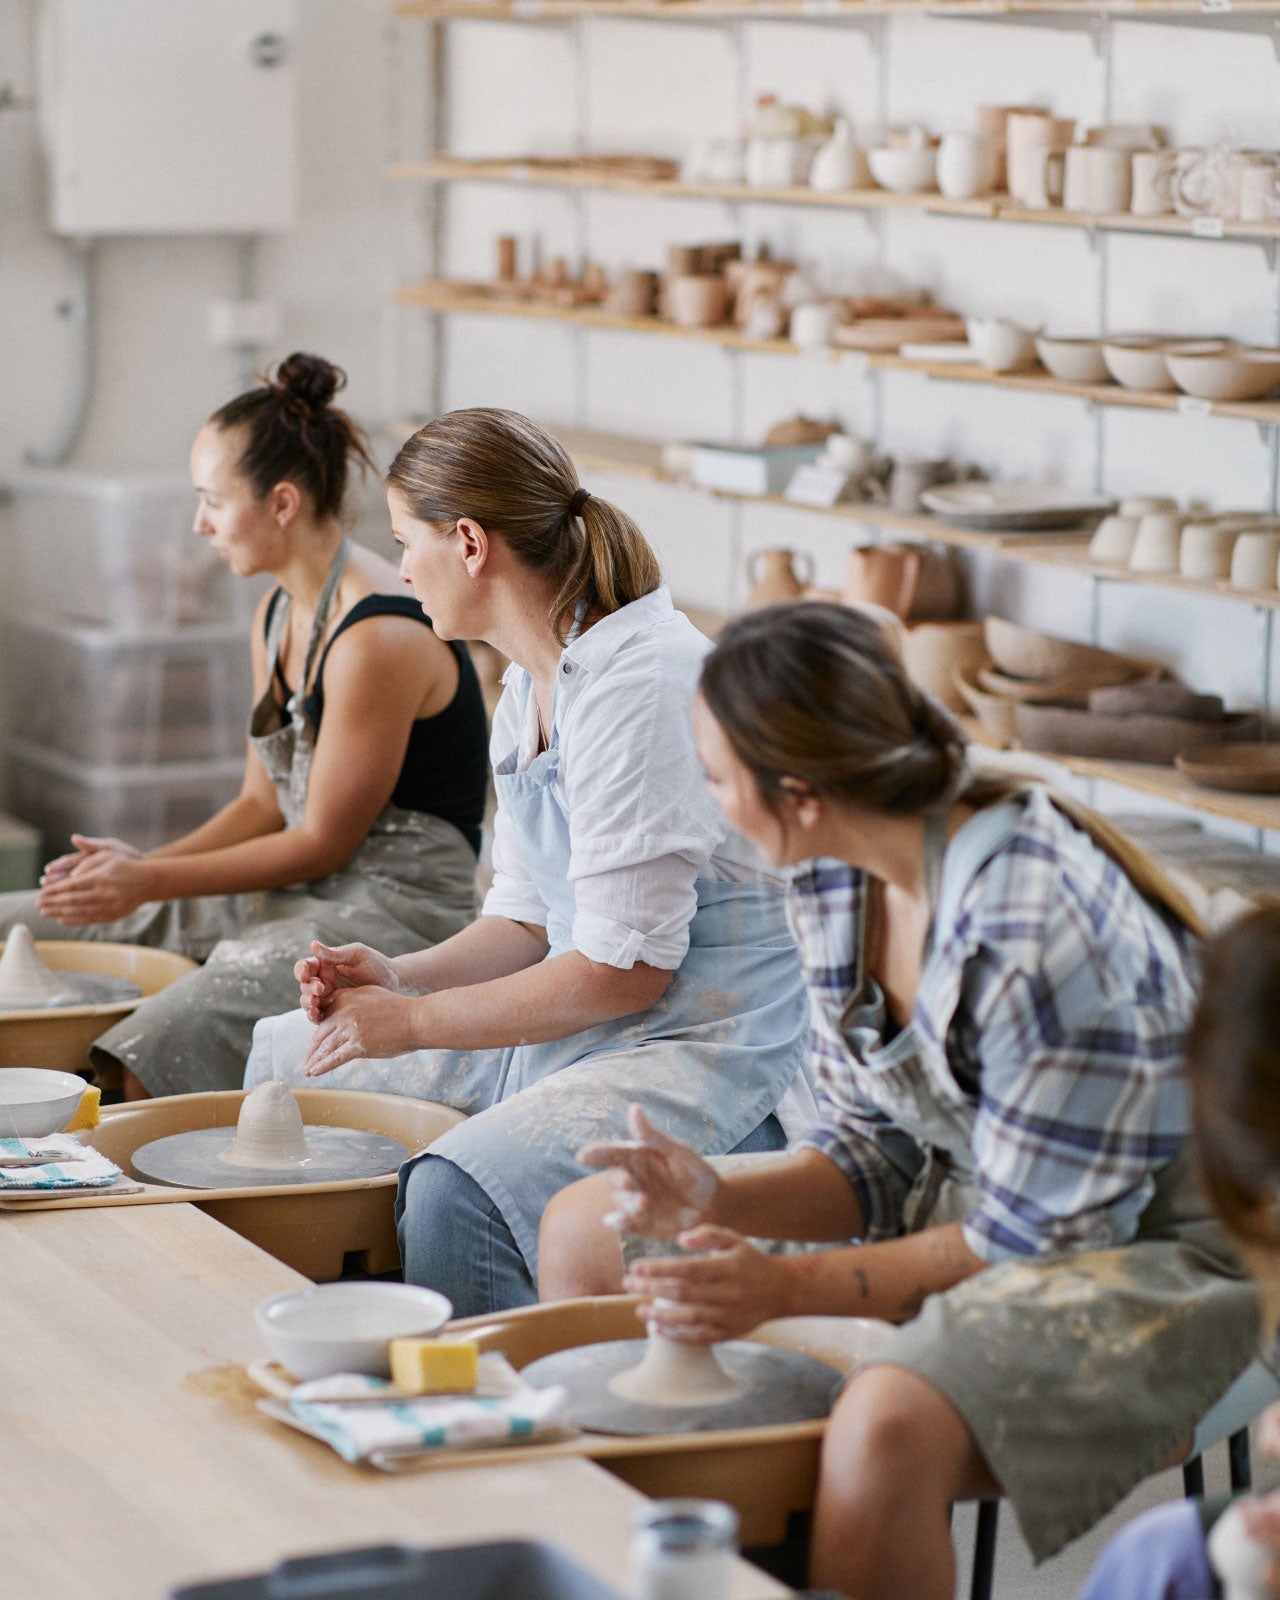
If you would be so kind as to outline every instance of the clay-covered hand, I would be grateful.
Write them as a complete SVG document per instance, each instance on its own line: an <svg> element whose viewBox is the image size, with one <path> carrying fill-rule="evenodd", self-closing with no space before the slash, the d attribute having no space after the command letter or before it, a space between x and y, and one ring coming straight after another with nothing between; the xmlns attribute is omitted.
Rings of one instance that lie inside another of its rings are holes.
<svg viewBox="0 0 1280 1600"><path fill-rule="evenodd" d="M319 1076L354 1060L391 1057L408 1052L419 1045L413 1034L413 998L379 987L363 987L339 990L333 997L326 1015L314 1031L303 1065L304 1076Z"/></svg>
<svg viewBox="0 0 1280 1600"><path fill-rule="evenodd" d="M1265 1578L1271 1592L1280 1597L1280 1489L1255 1497L1239 1501L1243 1529L1250 1539L1263 1546L1271 1557Z"/></svg>
<svg viewBox="0 0 1280 1600"><path fill-rule="evenodd" d="M41 887L67 878L84 862L94 854L105 851L137 859L142 853L138 848L124 841L108 837L95 837L72 834L71 839L74 850L47 863L41 876Z"/></svg>
<svg viewBox="0 0 1280 1600"><path fill-rule="evenodd" d="M682 1231L710 1219L720 1180L709 1163L684 1143L654 1128L639 1105L631 1104L626 1115L633 1140L590 1143L579 1150L576 1158L583 1166L605 1168L613 1193L614 1209L604 1220L616 1230L662 1239L675 1239Z"/></svg>
<svg viewBox="0 0 1280 1600"><path fill-rule="evenodd" d="M401 983L390 960L368 946L356 943L333 948L314 940L310 946L311 954L295 963L294 974L300 985L300 1006L312 1022L320 1022L328 1015L334 996L343 989L373 985L398 995L412 992Z"/></svg>
<svg viewBox="0 0 1280 1600"><path fill-rule="evenodd" d="M639 1314L652 1327L673 1339L694 1343L710 1343L743 1336L769 1319L788 1314L791 1279L784 1260L764 1254L735 1231L706 1224L680 1234L679 1246L701 1254L675 1258L647 1258L635 1261L624 1279L625 1290L649 1297Z"/></svg>
<svg viewBox="0 0 1280 1600"><path fill-rule="evenodd" d="M101 849L84 856L67 875L47 883L38 891L36 905L39 912L67 926L79 926L112 922L127 915L152 897L152 877L148 863L138 852L119 853L113 849Z"/></svg>

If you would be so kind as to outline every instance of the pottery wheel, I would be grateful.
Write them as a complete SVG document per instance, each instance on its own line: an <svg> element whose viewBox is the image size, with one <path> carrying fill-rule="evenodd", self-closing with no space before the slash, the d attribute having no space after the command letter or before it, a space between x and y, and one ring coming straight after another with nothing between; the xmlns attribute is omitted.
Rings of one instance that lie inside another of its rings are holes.
<svg viewBox="0 0 1280 1600"><path fill-rule="evenodd" d="M199 1129L155 1140L139 1147L130 1158L135 1174L143 1180L194 1188L213 1189L324 1183L375 1177L394 1173L411 1155L407 1147L397 1140L360 1130L312 1125L305 1128L307 1158L284 1165L256 1167L228 1162L223 1158L234 1142L238 1131L233 1125Z"/></svg>
<svg viewBox="0 0 1280 1600"><path fill-rule="evenodd" d="M55 1010L116 1003L140 998L143 992L138 984L126 979L103 975L58 971L61 988L52 997L35 999L27 998L9 1001L0 996L0 1012L12 1010Z"/></svg>
<svg viewBox="0 0 1280 1600"><path fill-rule="evenodd" d="M844 1378L827 1364L805 1355L742 1341L728 1341L715 1346L716 1358L724 1370L749 1386L745 1395L712 1405L655 1405L626 1400L611 1392L610 1382L621 1373L638 1365L647 1352L645 1339L582 1346L543 1357L522 1369L520 1376L539 1389L562 1384L568 1393L567 1422L593 1432L633 1436L716 1431L818 1419L828 1416Z"/></svg>

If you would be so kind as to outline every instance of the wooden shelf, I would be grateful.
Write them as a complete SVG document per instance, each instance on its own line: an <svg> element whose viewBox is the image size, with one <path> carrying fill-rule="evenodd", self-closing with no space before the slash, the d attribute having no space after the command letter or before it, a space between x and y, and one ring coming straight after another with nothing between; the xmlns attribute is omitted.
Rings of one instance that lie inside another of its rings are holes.
<svg viewBox="0 0 1280 1600"><path fill-rule="evenodd" d="M469 19L531 21L597 16L691 20L725 18L845 20L899 13L943 17L1079 19L1085 21L1112 17L1156 21L1181 18L1229 24L1233 18L1280 16L1280 0L1229 0L1226 5L1198 0L401 0L394 8L396 16L429 20Z"/></svg>
<svg viewBox="0 0 1280 1600"><path fill-rule="evenodd" d="M399 290L395 297L398 303L439 311L516 317L713 344L725 349L843 361L868 369L914 373L931 379L1073 398L1111 407L1177 412L1198 417L1214 416L1249 421L1264 427L1280 426L1280 400L1248 402L1209 402L1178 394L1128 390L1113 384L1086 385L1062 382L1042 370L997 374L975 364L910 360L895 354L871 353L834 347L804 352L786 339L751 339L730 325L688 329L660 319L619 316L595 307L566 308L539 301L501 297L484 285L469 285L445 279L428 279Z"/></svg>
<svg viewBox="0 0 1280 1600"><path fill-rule="evenodd" d="M1280 240L1280 222L1241 222L1170 215L1147 217L1124 213L1095 214L1028 208L1005 195L951 201L937 193L902 195L878 188L821 193L805 186L763 188L740 184L690 183L675 179L649 179L548 159L471 159L441 156L422 162L392 165L388 173L393 180L504 183L552 188L575 188L658 198L710 198L732 203L768 204L855 211L900 210L929 215L1167 237L1223 240L1268 244Z"/></svg>

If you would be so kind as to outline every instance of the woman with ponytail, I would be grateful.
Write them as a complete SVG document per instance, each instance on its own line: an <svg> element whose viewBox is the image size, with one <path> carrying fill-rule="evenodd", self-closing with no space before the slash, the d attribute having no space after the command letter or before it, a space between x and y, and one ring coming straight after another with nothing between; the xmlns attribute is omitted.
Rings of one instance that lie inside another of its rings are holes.
<svg viewBox="0 0 1280 1600"><path fill-rule="evenodd" d="M694 717L702 763L726 816L776 863L793 867L788 906L808 983L820 1116L784 1157L712 1164L636 1110L630 1140L584 1148L583 1165L609 1169L566 1190L543 1218L543 1296L631 1290L648 1298L641 1315L672 1338L702 1343L740 1336L771 1317L819 1314L900 1322L855 1372L836 1404L825 1438L814 1527L812 1583L867 1600L950 1600L957 1590L949 1511L955 1500L1007 1496L1037 1561L1087 1531L1144 1476L1185 1453L1197 1422L1253 1357L1260 1327L1257 1296L1188 1176L1190 1105L1183 1056L1195 995L1198 926L1191 909L1154 863L1095 814L1035 784L974 779L959 728L908 679L894 645L870 615L827 604L765 609L732 623L705 665ZM625 1272L616 1237L599 1224L606 1210L625 1232L675 1241L688 1255L653 1249ZM770 1254L752 1239L828 1246Z"/></svg>
<svg viewBox="0 0 1280 1600"><path fill-rule="evenodd" d="M49 864L38 896L0 898L0 927L26 921L40 938L82 937L162 945L208 961L203 967L148 1000L96 1042L95 1064L123 1066L129 1096L240 1087L255 1021L296 998L295 961L311 940L373 939L395 954L450 937L474 917L476 864L487 777L485 713L466 646L443 643L388 561L346 540L341 520L349 463L371 466L362 433L333 400L344 374L320 357L294 353L269 380L217 410L195 439L190 462L199 502L194 528L241 578L267 573L276 581L256 615L251 643L255 701L241 793L196 831L146 854L119 840L76 837L74 852Z"/></svg>
<svg viewBox="0 0 1280 1600"><path fill-rule="evenodd" d="M303 1010L259 1024L249 1077L272 1077L421 1096L473 1113L400 1173L399 1220L405 1278L446 1292L461 1316L533 1301L538 1222L550 1197L578 1175L573 1153L584 1139L621 1137L628 1103L637 1098L702 1153L774 1148L785 1140L775 1113L804 1059L804 992L777 876L713 806L698 769L688 714L708 642L673 607L649 545L626 514L582 488L564 447L525 418L503 410L473 409L440 416L404 444L387 477L392 530L403 547L403 572L444 638L483 638L512 660L494 722L491 751L497 797L491 890L475 925L433 950L393 958L362 945L315 949L298 967ZM801 1081L791 1101L802 1118L813 1105Z"/></svg>

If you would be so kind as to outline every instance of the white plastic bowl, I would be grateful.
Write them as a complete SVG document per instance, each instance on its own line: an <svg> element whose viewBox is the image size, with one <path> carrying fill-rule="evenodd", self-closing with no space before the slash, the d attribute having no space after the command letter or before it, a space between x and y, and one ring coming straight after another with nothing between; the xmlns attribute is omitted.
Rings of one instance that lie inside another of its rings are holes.
<svg viewBox="0 0 1280 1600"><path fill-rule="evenodd" d="M338 1373L360 1373L389 1377L388 1343L392 1338L428 1336L437 1332L452 1316L452 1305L446 1297L428 1288L374 1281L338 1281L287 1293L262 1302L255 1310L256 1324L275 1360L301 1381Z"/></svg>
<svg viewBox="0 0 1280 1600"><path fill-rule="evenodd" d="M74 1115L83 1095L85 1084L81 1078L72 1073L38 1068L0 1068L0 1137L41 1138L62 1130Z"/></svg>
<svg viewBox="0 0 1280 1600"><path fill-rule="evenodd" d="M937 186L937 148L932 146L910 147L886 147L871 149L867 154L868 167L877 186L898 194L914 194L935 190Z"/></svg>

